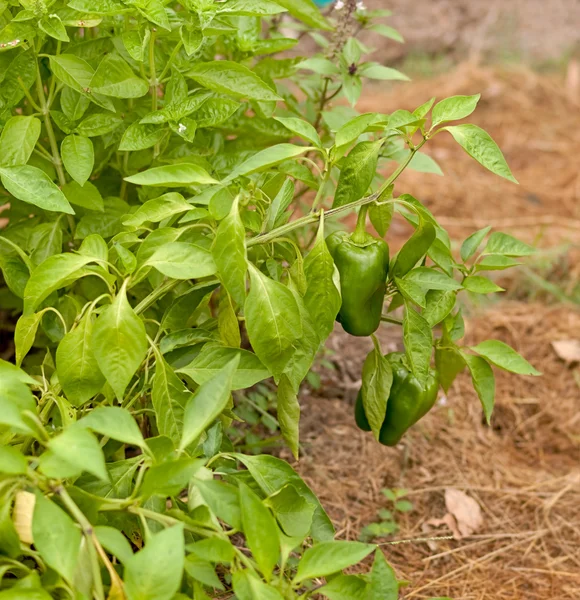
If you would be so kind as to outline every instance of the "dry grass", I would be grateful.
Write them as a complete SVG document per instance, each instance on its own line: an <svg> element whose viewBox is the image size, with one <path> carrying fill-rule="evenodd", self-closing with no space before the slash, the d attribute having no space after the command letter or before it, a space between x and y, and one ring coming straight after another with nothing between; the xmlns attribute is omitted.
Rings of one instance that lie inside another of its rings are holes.
<svg viewBox="0 0 580 600"><path fill-rule="evenodd" d="M491 428L482 421L482 412L467 375L460 376L443 402L412 430L397 449L383 448L355 427L352 409L363 359L370 348L369 340L352 338L337 332L329 343L336 351L337 373L327 375L321 394L304 395L302 433L305 453L298 466L332 516L341 537L355 539L364 525L377 520L377 511L386 505L381 488L406 487L415 509L400 518L401 530L395 539L402 540L449 535L449 531L426 526L428 520L445 516L444 492L448 487L462 490L478 501L483 511L485 525L472 536L459 540L414 541L383 546L399 577L413 582L401 592L404 599L449 596L458 600L577 600L580 596L580 371L561 362L550 345L558 339L580 339L580 313L574 305L550 305L528 302L507 302L468 319L467 344L495 337L511 344L544 373L542 378L523 377L497 372L496 406ZM430 97L483 91L483 101L472 121L486 128L499 143L521 184L518 188L486 173L441 134L434 139L430 150L443 167L446 177L406 175L399 184L399 193L410 192L426 203L458 240L488 223L545 247L569 243L572 254L562 278L577 280L578 264L574 252L580 238L580 176L577 153L580 148L580 113L556 79L542 78L526 71L510 72L461 66L454 76L398 87L396 94L369 99L361 109L388 112L398 107L412 108ZM390 351L401 345L395 327L381 329L382 349ZM399 227L391 240L397 246L405 230Z"/></svg>

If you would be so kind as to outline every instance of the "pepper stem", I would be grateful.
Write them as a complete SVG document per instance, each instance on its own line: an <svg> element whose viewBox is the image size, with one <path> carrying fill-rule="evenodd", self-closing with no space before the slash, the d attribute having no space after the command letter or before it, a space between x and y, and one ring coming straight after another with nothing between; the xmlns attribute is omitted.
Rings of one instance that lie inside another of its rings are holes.
<svg viewBox="0 0 580 600"><path fill-rule="evenodd" d="M363 244L367 239L368 235L366 231L366 218L368 209L368 205L362 205L359 211L357 222L355 230L351 236L351 240L356 244Z"/></svg>

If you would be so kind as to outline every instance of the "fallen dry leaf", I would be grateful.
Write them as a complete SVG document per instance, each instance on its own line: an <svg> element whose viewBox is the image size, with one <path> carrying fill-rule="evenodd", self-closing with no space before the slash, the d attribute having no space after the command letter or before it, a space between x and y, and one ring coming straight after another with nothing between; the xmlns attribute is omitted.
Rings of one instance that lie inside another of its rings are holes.
<svg viewBox="0 0 580 600"><path fill-rule="evenodd" d="M558 357L568 363L573 363L580 362L580 340L559 340L551 343Z"/></svg>
<svg viewBox="0 0 580 600"><path fill-rule="evenodd" d="M475 500L460 490L450 488L445 491L445 502L448 512L455 518L457 525L457 531L453 531L460 537L464 537L470 535L482 526L483 522L483 518L480 506Z"/></svg>

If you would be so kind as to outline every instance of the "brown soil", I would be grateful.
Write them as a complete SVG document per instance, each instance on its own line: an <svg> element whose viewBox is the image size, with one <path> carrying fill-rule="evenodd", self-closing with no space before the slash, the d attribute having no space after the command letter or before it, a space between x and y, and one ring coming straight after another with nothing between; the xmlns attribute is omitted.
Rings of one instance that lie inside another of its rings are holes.
<svg viewBox="0 0 580 600"><path fill-rule="evenodd" d="M352 338L337 330L330 342L337 371L324 371L321 391L304 393L301 439L305 447L298 468L319 496L344 538L356 539L364 526L377 520L377 510L388 507L382 488L407 488L414 509L399 517L400 532L380 541L399 577L412 583L400 592L405 599L447 596L459 600L580 599L580 371L559 359L550 343L562 339L580 339L580 313L577 306L527 301L509 301L469 312L467 344L493 338L510 343L544 373L539 379L497 372L496 406L491 427L484 425L482 412L467 375L460 376L444 400L394 448L383 448L355 427L352 408L363 360L370 348L369 340ZM507 183L484 171L443 134L430 141L430 151L443 167L445 178L409 173L399 181L397 193L410 192L427 204L457 241L487 223L549 249L567 243L568 271L560 274L562 287L576 286L579 274L575 250L580 240L580 178L577 155L580 148L580 113L557 79L543 78L526 71L510 72L461 66L453 75L400 87L388 94L373 93L358 109L389 112L399 107L413 108L432 96L482 92L484 98L472 121L487 129L504 150L520 186ZM445 516L444 493L449 487L461 490L477 501L483 512L484 524L471 535L460 539L430 539L452 535L446 526L435 528L427 522ZM390 351L401 346L396 327L385 326L380 335L383 350ZM406 229L396 225L390 241L397 247ZM526 292L524 282L516 278L509 284L518 291Z"/></svg>

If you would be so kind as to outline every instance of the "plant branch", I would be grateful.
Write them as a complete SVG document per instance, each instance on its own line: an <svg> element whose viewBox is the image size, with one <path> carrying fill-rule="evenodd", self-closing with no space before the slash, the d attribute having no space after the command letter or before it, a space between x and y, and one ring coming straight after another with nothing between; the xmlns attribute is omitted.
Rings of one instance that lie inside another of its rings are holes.
<svg viewBox="0 0 580 600"><path fill-rule="evenodd" d="M412 149L409 155L403 163L387 178L378 191L357 201L338 207L329 210L325 212L325 217L333 217L342 214L360 206L363 206L379 199L388 188L394 183L409 164L418 150L426 143L425 139ZM259 244L268 243L274 239L284 236L289 232L301 227L318 222L320 216L318 210L289 223L281 226L269 232L254 237L248 240L247 245L249 247Z"/></svg>

